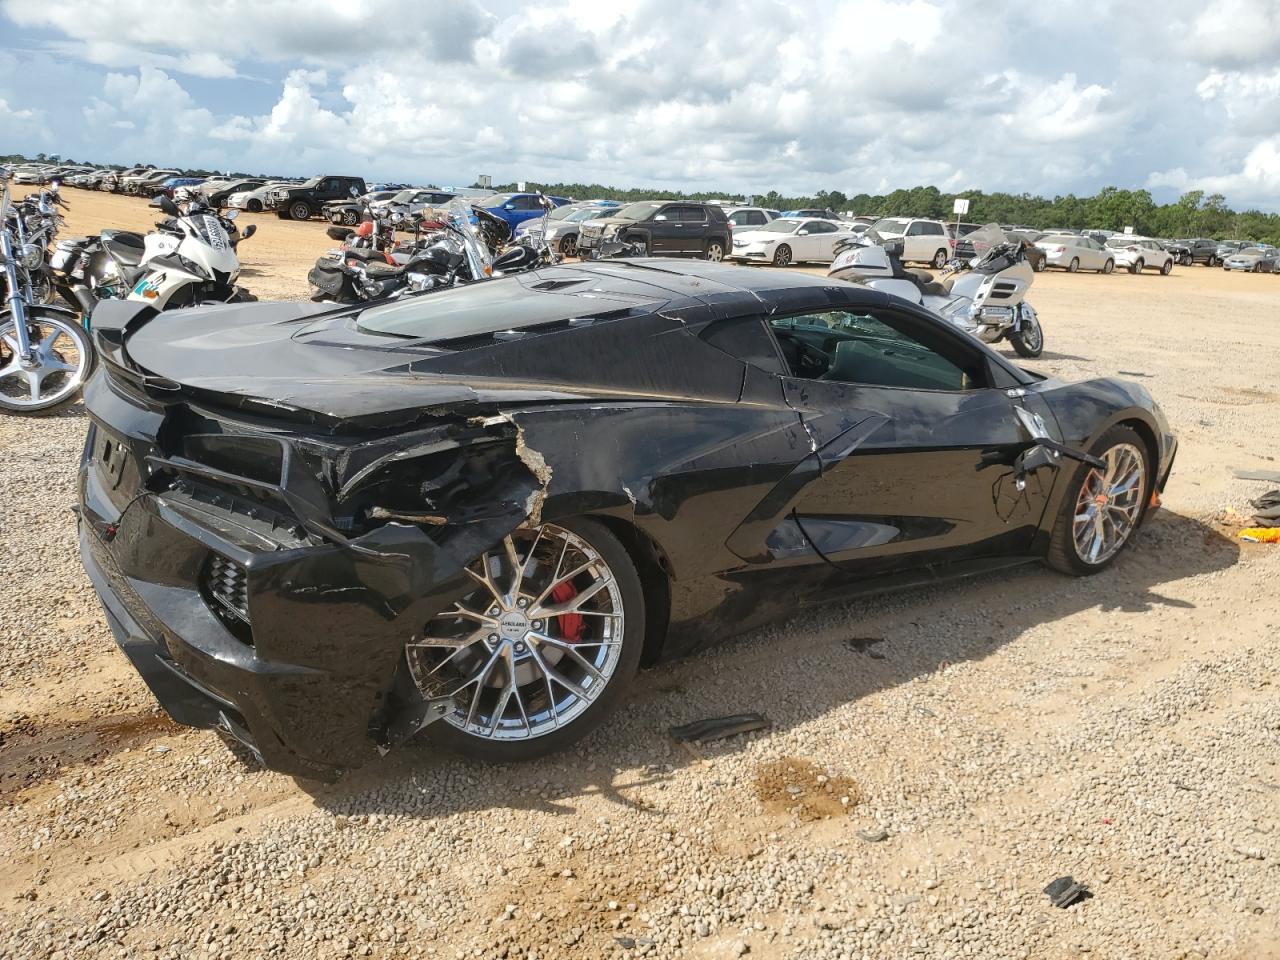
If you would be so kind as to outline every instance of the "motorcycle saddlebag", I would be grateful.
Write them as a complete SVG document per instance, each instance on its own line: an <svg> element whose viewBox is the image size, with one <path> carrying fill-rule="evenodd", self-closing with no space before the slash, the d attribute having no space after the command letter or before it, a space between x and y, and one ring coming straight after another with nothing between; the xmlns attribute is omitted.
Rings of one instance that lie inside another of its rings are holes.
<svg viewBox="0 0 1280 960"><path fill-rule="evenodd" d="M344 272L340 263L336 261L320 259L308 273L308 281L314 289L313 299L330 299L342 302L350 302L356 299L354 286L350 277Z"/></svg>

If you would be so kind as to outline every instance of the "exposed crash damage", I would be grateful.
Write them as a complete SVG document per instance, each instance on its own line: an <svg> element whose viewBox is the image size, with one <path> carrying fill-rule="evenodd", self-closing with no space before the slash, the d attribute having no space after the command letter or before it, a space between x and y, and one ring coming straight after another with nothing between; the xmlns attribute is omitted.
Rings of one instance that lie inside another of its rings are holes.
<svg viewBox="0 0 1280 960"><path fill-rule="evenodd" d="M490 759L521 758L565 746L597 725L643 663L678 654L814 602L878 587L1042 558L1071 573L1102 569L1129 540L1171 467L1175 443L1159 410L1141 387L1109 379L1074 385L1040 379L912 306L853 284L710 264L639 260L548 269L383 305L328 310L294 303L199 309L179 322L129 303L103 305L93 320L103 361L85 393L92 424L80 470L81 551L120 645L174 719L236 737L278 770L327 778L427 729L441 743Z"/></svg>

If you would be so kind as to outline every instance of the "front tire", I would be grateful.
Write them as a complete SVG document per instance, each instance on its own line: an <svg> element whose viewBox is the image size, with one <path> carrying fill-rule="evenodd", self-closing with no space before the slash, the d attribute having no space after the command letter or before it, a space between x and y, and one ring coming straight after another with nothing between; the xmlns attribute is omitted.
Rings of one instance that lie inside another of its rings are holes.
<svg viewBox="0 0 1280 960"><path fill-rule="evenodd" d="M1077 576L1090 575L1108 567L1128 544L1144 517L1153 484L1152 457L1143 440L1133 429L1117 425L1106 432L1089 452L1107 462L1104 472L1083 463L1079 464L1071 480L1053 531L1046 560L1051 567L1061 572Z"/></svg>
<svg viewBox="0 0 1280 960"><path fill-rule="evenodd" d="M946 267L948 259L948 252L944 249L938 249L930 262L934 269L941 270Z"/></svg>
<svg viewBox="0 0 1280 960"><path fill-rule="evenodd" d="M793 258L792 249L785 243L779 245L776 249L773 258L773 264L775 267L782 268L789 266L792 262Z"/></svg>
<svg viewBox="0 0 1280 960"><path fill-rule="evenodd" d="M311 207L306 201L297 201L290 204L288 211L291 218L296 220L303 221L309 220L312 215Z"/></svg>
<svg viewBox="0 0 1280 960"><path fill-rule="evenodd" d="M455 711L427 730L434 743L476 759L494 762L524 761L562 750L594 730L625 695L637 671L645 637L644 593L636 567L623 544L602 522L588 517L518 530L467 568L477 587L450 610L428 621L422 636L406 644L406 659L411 677L425 696L436 696L442 688L454 693Z"/></svg>
<svg viewBox="0 0 1280 960"><path fill-rule="evenodd" d="M261 201L256 199L251 199L246 202L246 210L253 213L260 213L263 209L263 205Z"/></svg>
<svg viewBox="0 0 1280 960"><path fill-rule="evenodd" d="M1044 339L1043 330L1034 312L1029 312L1024 315L1020 330L1009 332L1008 339L1017 354L1022 357L1030 359L1038 357L1043 353L1044 345Z"/></svg>
<svg viewBox="0 0 1280 960"><path fill-rule="evenodd" d="M360 213L356 210L347 209L342 212L341 219L341 224L349 226L354 226L358 224L360 220Z"/></svg>
<svg viewBox="0 0 1280 960"><path fill-rule="evenodd" d="M1108 259L1104 264L1101 272L1104 274L1110 274L1114 271L1115 264L1113 259Z"/></svg>
<svg viewBox="0 0 1280 960"><path fill-rule="evenodd" d="M1173 260L1167 260L1162 266L1160 271L1162 276L1167 276L1171 274L1173 267Z"/></svg>
<svg viewBox="0 0 1280 960"><path fill-rule="evenodd" d="M565 258L568 258L577 256L577 239L576 235L571 234L564 237L560 242L559 247L560 255Z"/></svg>
<svg viewBox="0 0 1280 960"><path fill-rule="evenodd" d="M87 332L77 323L28 306L28 329L35 334L34 363L27 365L20 363L9 344L14 343L16 331L11 313L0 314L0 410L11 413L32 415L52 412L74 401L93 368L95 353Z"/></svg>
<svg viewBox="0 0 1280 960"><path fill-rule="evenodd" d="M1047 266L1046 258L1042 257L1041 258L1032 262L1032 266L1033 272L1044 272Z"/></svg>
<svg viewBox="0 0 1280 960"><path fill-rule="evenodd" d="M1078 272L1079 268L1079 258L1072 258L1067 268L1067 272L1072 273Z"/></svg>
<svg viewBox="0 0 1280 960"><path fill-rule="evenodd" d="M1216 255L1211 255L1206 262L1206 266L1210 268L1217 266L1217 260Z"/></svg>

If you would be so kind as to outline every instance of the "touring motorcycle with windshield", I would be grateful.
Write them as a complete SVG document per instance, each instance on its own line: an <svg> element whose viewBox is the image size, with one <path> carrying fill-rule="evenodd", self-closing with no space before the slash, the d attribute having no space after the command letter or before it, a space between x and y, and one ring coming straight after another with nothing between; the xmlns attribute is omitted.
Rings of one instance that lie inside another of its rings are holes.
<svg viewBox="0 0 1280 960"><path fill-rule="evenodd" d="M1028 242L1010 238L993 222L965 236L964 244L972 247L973 257L952 259L937 281L928 272L903 268L900 240L882 238L873 231L836 243L837 255L828 272L828 276L855 281L920 305L988 345L1007 339L1020 356L1034 359L1044 351L1044 335L1037 313L1025 297L1034 280L1034 272L1027 255Z"/></svg>

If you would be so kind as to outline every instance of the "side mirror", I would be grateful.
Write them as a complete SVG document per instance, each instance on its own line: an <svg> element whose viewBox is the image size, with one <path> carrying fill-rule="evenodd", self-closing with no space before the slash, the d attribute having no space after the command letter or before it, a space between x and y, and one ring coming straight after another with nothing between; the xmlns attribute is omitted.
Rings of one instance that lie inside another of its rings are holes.
<svg viewBox="0 0 1280 960"><path fill-rule="evenodd" d="M180 210L171 198L163 194L159 195L159 206L164 213L169 216L180 216Z"/></svg>
<svg viewBox="0 0 1280 960"><path fill-rule="evenodd" d="M507 211L513 211L515 208L515 204L511 202L504 204L503 209Z"/></svg>
<svg viewBox="0 0 1280 960"><path fill-rule="evenodd" d="M241 240L248 239L256 233L257 228L257 224L249 224L243 232L241 236Z"/></svg>
<svg viewBox="0 0 1280 960"><path fill-rule="evenodd" d="M230 209L223 215L225 219L234 220L239 215L239 210L235 209ZM248 229L253 229L253 226Z"/></svg>
<svg viewBox="0 0 1280 960"><path fill-rule="evenodd" d="M660 222L665 221L668 219L666 215L658 214L652 219L656 222Z"/></svg>

